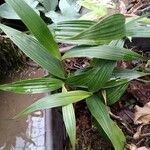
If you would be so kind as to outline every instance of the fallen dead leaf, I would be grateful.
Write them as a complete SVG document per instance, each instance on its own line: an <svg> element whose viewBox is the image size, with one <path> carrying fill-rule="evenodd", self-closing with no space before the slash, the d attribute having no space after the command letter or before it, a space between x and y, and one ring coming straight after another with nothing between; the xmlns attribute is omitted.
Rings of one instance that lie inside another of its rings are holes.
<svg viewBox="0 0 150 150"><path fill-rule="evenodd" d="M150 149L145 147L141 147L136 150L150 150Z"/></svg>
<svg viewBox="0 0 150 150"><path fill-rule="evenodd" d="M124 2L125 1L119 0L120 6L119 4L120 12L120 13L125 14L127 13L126 6Z"/></svg>
<svg viewBox="0 0 150 150"><path fill-rule="evenodd" d="M136 145L132 144L130 145L128 145L129 150L150 150L150 149L147 148L143 146L143 147L138 148Z"/></svg>
<svg viewBox="0 0 150 150"><path fill-rule="evenodd" d="M135 110L134 123L137 124L146 124L150 123L150 102L146 104L145 103L144 107L135 106Z"/></svg>

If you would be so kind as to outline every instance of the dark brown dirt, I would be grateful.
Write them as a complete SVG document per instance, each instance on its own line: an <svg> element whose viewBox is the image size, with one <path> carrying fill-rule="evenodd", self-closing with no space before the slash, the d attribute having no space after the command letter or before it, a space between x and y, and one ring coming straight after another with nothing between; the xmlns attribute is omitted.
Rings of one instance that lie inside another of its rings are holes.
<svg viewBox="0 0 150 150"><path fill-rule="evenodd" d="M142 95L138 95L138 100L136 99L135 94L135 93L129 92L131 93L126 92L119 102L110 107L113 114L113 116L111 115L112 119L117 122L118 126L121 128L124 133L126 137L127 142L126 145L129 144L134 144L138 147L147 146L145 147L150 148L150 135L144 136L145 137L135 139L134 136L140 126L141 125L135 125L134 122L134 112L135 114L134 106L139 104L139 100L140 96L141 96L141 98L140 105L142 100L143 103L142 97L143 99L143 95ZM92 124L92 120L89 112L84 102L79 102L75 107L76 111L77 125L77 146L78 150L108 150L113 149L110 143L108 142L103 138ZM150 124L143 126L141 134L148 133L150 133ZM145 89L141 88L141 90L139 87L140 93L144 93ZM148 100L149 97L144 96L145 100ZM128 90L133 90L132 87L129 87Z"/></svg>
<svg viewBox="0 0 150 150"><path fill-rule="evenodd" d="M77 150L109 150L111 149L111 145L106 141L101 136L97 130L92 124L92 121L91 116L87 108L85 103L84 102L80 102L76 104L75 108L76 112L77 124Z"/></svg>

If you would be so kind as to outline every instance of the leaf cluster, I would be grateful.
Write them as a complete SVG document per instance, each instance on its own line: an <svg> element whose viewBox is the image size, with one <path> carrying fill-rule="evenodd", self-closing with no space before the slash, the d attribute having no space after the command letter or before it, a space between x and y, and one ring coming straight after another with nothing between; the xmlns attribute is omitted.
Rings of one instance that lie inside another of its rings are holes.
<svg viewBox="0 0 150 150"><path fill-rule="evenodd" d="M146 37L150 36L150 28L147 26L142 26L137 19L127 23L125 17L121 14L115 14L97 21L79 20L78 19L65 21L50 26L50 31L45 23L35 11L23 0L6 0L7 4L11 6L27 27L31 34L29 35L0 23L0 27L6 34L24 53L38 64L49 72L49 77L47 77L36 79L20 81L8 84L0 85L0 90L10 91L20 93L41 93L51 91L56 94L44 97L17 114L15 118L21 117L38 110L62 106L63 117L68 134L72 145L72 149L75 149L76 140L76 130L75 113L73 107L73 103L86 99L87 106L102 130L104 131L116 150L124 150L125 136L116 124L116 123L112 121L107 110L107 106L114 104L122 95L128 86L129 81L149 74L150 73L145 73L134 70L123 69L117 68L116 61L125 60L125 61L132 60L144 60L145 58L130 49L123 48L124 43L123 39L130 36L135 37L139 36ZM63 60L76 57L86 57L92 60L89 67L74 73L70 75L65 72ZM74 44L74 48L66 52L61 57L57 42ZM56 6L47 5L46 0L43 4L48 9ZM57 89L62 89L62 92L57 93ZM136 24L136 30L134 28ZM139 32L142 28L143 30Z"/></svg>

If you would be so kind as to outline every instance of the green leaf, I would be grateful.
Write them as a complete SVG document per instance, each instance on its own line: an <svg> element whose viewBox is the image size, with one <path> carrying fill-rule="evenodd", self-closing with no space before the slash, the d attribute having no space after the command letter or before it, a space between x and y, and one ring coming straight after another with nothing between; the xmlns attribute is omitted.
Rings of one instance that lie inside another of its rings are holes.
<svg viewBox="0 0 150 150"><path fill-rule="evenodd" d="M46 69L53 75L61 78L65 78L64 75L64 71L61 62L57 59L50 55L40 43L30 36L16 30L2 24L0 24L0 27L14 43L29 57L41 66Z"/></svg>
<svg viewBox="0 0 150 150"><path fill-rule="evenodd" d="M12 8L13 7L10 7L7 3L3 3L5 4L0 5L0 16L3 18L9 19L13 19L20 20L20 18ZM29 7L32 7L35 12L39 15L39 11L36 9L36 5L37 6L39 2L35 0L24 0L27 2L25 3L29 3L27 4L31 6Z"/></svg>
<svg viewBox="0 0 150 150"><path fill-rule="evenodd" d="M127 88L128 87L128 83L123 83L125 84L122 84L118 86L111 88L104 89L106 90L106 94L107 104L110 105L111 105L118 101L123 94Z"/></svg>
<svg viewBox="0 0 150 150"><path fill-rule="evenodd" d="M1 5L0 6L0 17L8 19L15 19L18 20L16 19L20 20L20 18L10 6L6 3L5 3Z"/></svg>
<svg viewBox="0 0 150 150"><path fill-rule="evenodd" d="M45 15L50 18L51 18L54 23L57 23L61 21L70 20L75 19L80 17L78 16L80 16L78 12L80 8L81 7L77 5L75 1L69 1L69 2L66 0L60 0L59 3L60 14L59 12L51 11L47 12Z"/></svg>
<svg viewBox="0 0 150 150"><path fill-rule="evenodd" d="M114 104L115 102L119 100L119 99L125 91L126 90L128 86L128 82L134 79L136 79L143 76L150 75L150 73L139 72L139 71L127 69L123 69L115 68L113 72L112 77L103 87L103 88L106 92L106 95L107 103L110 105Z"/></svg>
<svg viewBox="0 0 150 150"><path fill-rule="evenodd" d="M87 99L87 105L91 113L97 121L107 135L110 140L112 143L115 149L116 150L122 150L124 149L125 141L125 137L123 133L120 128L116 125L116 123L112 121L109 115L106 107L102 102L100 98L95 95L96 96L92 96L88 98Z"/></svg>
<svg viewBox="0 0 150 150"><path fill-rule="evenodd" d="M133 69L132 70L130 69L125 69L115 68L112 75L112 79L125 79L129 81L134 80L132 79L137 79L137 78L145 76L150 75L150 73L146 73L137 71Z"/></svg>
<svg viewBox="0 0 150 150"><path fill-rule="evenodd" d="M144 18L144 16L140 16L142 17L139 17L130 21L127 23L126 24L126 36L131 37L142 37L149 38L150 36L150 27L146 25L148 24L144 22L140 22L140 20Z"/></svg>
<svg viewBox="0 0 150 150"><path fill-rule="evenodd" d="M99 2L100 1L83 0L85 1L80 0L79 3L80 5L88 9L88 10L92 10L91 11L85 14L81 17L81 19L94 20L96 20L106 15L107 14L107 10L108 4L107 5Z"/></svg>
<svg viewBox="0 0 150 150"><path fill-rule="evenodd" d="M39 0L40 2L41 3L42 3L46 10L46 12L53 10L55 10L58 4L58 0Z"/></svg>
<svg viewBox="0 0 150 150"><path fill-rule="evenodd" d="M69 136L72 147L73 150L75 150L76 138L76 122L74 109L73 104L70 104L62 107L63 119L67 132ZM67 88L66 90L65 86L62 87L62 92L67 92Z"/></svg>
<svg viewBox="0 0 150 150"><path fill-rule="evenodd" d="M144 76L150 75L150 73L146 73L137 71L132 69L133 70L127 69L125 69L115 68L113 71L112 75L110 79L102 88L104 89L116 87L117 88L119 86L126 84L130 81Z"/></svg>
<svg viewBox="0 0 150 150"><path fill-rule="evenodd" d="M66 0L70 5L77 2L79 0Z"/></svg>
<svg viewBox="0 0 150 150"><path fill-rule="evenodd" d="M96 22L85 20L68 20L70 21L66 21L58 22L58 23L53 25L53 26L50 27L54 30L55 34L57 40L63 38L61 39L69 38L74 37L72 36L78 35L78 34L86 29L87 29L91 26L95 24Z"/></svg>
<svg viewBox="0 0 150 150"><path fill-rule="evenodd" d="M113 40L123 38L125 35L125 19L123 15L119 14L115 14L115 15L110 16L102 20L101 20L97 23L92 26L86 30L85 30L77 35L71 38L74 40L81 39L85 40L86 39L91 40L95 40L97 43L102 40L102 41L107 40Z"/></svg>
<svg viewBox="0 0 150 150"><path fill-rule="evenodd" d="M45 78L40 78L34 79L24 80L11 83L2 85L0 85L0 90L9 91L19 93L32 93L30 94L38 93L42 93L56 90L62 87L63 83L62 81L54 78L44 77Z"/></svg>
<svg viewBox="0 0 150 150"><path fill-rule="evenodd" d="M55 25L57 23L61 21L74 19L73 18L69 18L57 12L53 11L48 11L50 12L45 13L45 16L51 19L53 23L54 21Z"/></svg>
<svg viewBox="0 0 150 150"><path fill-rule="evenodd" d="M95 126L99 133L104 139L105 140L109 142L111 142L102 128L98 122L93 116L92 119L92 124Z"/></svg>
<svg viewBox="0 0 150 150"><path fill-rule="evenodd" d="M128 79L119 79L115 78L117 79L112 79L107 82L106 83L102 88L103 89L111 88L114 87L124 84L128 82Z"/></svg>
<svg viewBox="0 0 150 150"><path fill-rule="evenodd" d="M109 79L115 66L115 62L111 61L101 60L97 60L97 62L96 66L95 66L91 69L78 75L73 76L68 78L68 79L65 81L69 84L73 85L86 86L88 87L90 91L96 92L97 91L104 86L104 85Z"/></svg>
<svg viewBox="0 0 150 150"><path fill-rule="evenodd" d="M65 93L54 94L43 98L34 103L25 109L15 116L15 118L22 117L28 114L38 110L52 108L62 106L69 105L69 104L77 102L86 98L92 95L92 93L90 92L82 91L78 90L78 91L65 92Z"/></svg>
<svg viewBox="0 0 150 150"><path fill-rule="evenodd" d="M63 55L63 59L75 57L83 57L94 58L98 58L110 60L129 60L138 59L142 58L142 56L132 51L127 49L114 46L104 45L102 46L86 47L84 46L76 47L68 51Z"/></svg>
<svg viewBox="0 0 150 150"><path fill-rule="evenodd" d="M70 105L65 106L62 108L63 116L64 123L68 134L71 142L72 148L74 150L75 150L76 138L76 123L75 114L73 106L73 104L68 104Z"/></svg>
<svg viewBox="0 0 150 150"><path fill-rule="evenodd" d="M68 3L68 0L60 0L59 5L59 9L60 7L61 13L65 16L72 17L76 17L74 18L79 17L78 11L80 10L80 6L76 4L76 1L69 1Z"/></svg>
<svg viewBox="0 0 150 150"><path fill-rule="evenodd" d="M146 73L137 71L132 69L133 70L127 69L125 69L115 68L112 74L112 76L108 82L103 86L103 90L104 89L115 87L123 84L126 84L130 81L141 77L150 75L150 73Z"/></svg>
<svg viewBox="0 0 150 150"><path fill-rule="evenodd" d="M22 0L6 0L7 3L11 6L12 6L15 11L22 20L24 23L33 34L38 40L47 50L50 54L60 59L61 56L59 51L58 46L53 37L50 31L47 26L44 22L33 10L27 3Z"/></svg>
<svg viewBox="0 0 150 150"><path fill-rule="evenodd" d="M109 79L112 73L116 63L111 61L100 60L96 60L99 62L97 62L97 66L93 72L93 73L88 75L88 81L87 79L89 90L95 92L97 91L104 86L104 85Z"/></svg>
<svg viewBox="0 0 150 150"><path fill-rule="evenodd" d="M56 33L56 37L57 41L60 41L66 43L78 44L93 45L106 44L110 42L111 40L120 39L124 37L125 35L125 19L123 15L119 14L116 14L101 20L97 23L93 22L94 24L91 26L90 24L87 29L87 27L81 32L76 35L71 36L67 37L62 35L60 37L59 35L63 33L63 31L59 34L60 33ZM80 29L80 23L78 20L78 25ZM71 25L68 25L68 27L71 27ZM69 30L68 32L65 34L69 34ZM71 29L70 32L72 32ZM82 22L83 24L83 21Z"/></svg>
<svg viewBox="0 0 150 150"><path fill-rule="evenodd" d="M76 74L71 76L66 79L66 83L72 86L76 86L89 88L88 87L88 77L90 80L90 74L92 77L93 71L95 74L95 70L97 69L93 68L89 68L91 69L84 70Z"/></svg>

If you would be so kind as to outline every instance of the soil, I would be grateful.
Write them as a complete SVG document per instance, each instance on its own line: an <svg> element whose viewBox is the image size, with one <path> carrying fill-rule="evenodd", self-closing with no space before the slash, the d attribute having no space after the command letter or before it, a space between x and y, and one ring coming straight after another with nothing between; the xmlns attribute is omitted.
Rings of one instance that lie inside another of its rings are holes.
<svg viewBox="0 0 150 150"><path fill-rule="evenodd" d="M111 144L104 139L99 133L96 128L92 125L92 121L90 113L87 108L85 102L80 102L75 105L76 114L77 124L77 150L110 150L112 148Z"/></svg>

